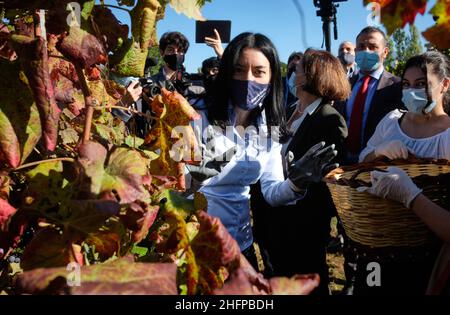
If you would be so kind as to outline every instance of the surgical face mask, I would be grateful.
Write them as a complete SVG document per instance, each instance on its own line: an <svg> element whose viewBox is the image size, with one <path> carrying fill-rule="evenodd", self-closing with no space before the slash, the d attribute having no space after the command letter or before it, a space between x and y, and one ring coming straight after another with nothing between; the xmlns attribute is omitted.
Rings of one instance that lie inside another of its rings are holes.
<svg viewBox="0 0 450 315"><path fill-rule="evenodd" d="M166 64L171 70L175 71L179 70L182 66L184 62L185 58L185 56L180 54L172 54L170 55L166 55L164 56L164 60Z"/></svg>
<svg viewBox="0 0 450 315"><path fill-rule="evenodd" d="M359 68L360 69L365 72L373 72L379 68L380 64L380 59L379 55L375 52L367 51L358 51L356 54L355 60Z"/></svg>
<svg viewBox="0 0 450 315"><path fill-rule="evenodd" d="M355 61L355 55L354 55L350 53L343 53L345 54L341 54L339 57L341 61L344 65L352 65Z"/></svg>
<svg viewBox="0 0 450 315"><path fill-rule="evenodd" d="M425 88L416 89L414 88L409 88L403 90L402 100L409 112L417 114L427 114L431 112L436 106L436 102L434 101L429 102Z"/></svg>
<svg viewBox="0 0 450 315"><path fill-rule="evenodd" d="M265 99L269 93L270 89L270 84L261 84L254 81L243 80L239 80L233 79L231 82L231 93L230 97L233 105L237 106L244 110L249 111L254 110L257 106L262 107L263 103Z"/></svg>
<svg viewBox="0 0 450 315"><path fill-rule="evenodd" d="M289 90L292 95L297 96L297 89L296 80L296 76L295 71L289 78L288 84Z"/></svg>

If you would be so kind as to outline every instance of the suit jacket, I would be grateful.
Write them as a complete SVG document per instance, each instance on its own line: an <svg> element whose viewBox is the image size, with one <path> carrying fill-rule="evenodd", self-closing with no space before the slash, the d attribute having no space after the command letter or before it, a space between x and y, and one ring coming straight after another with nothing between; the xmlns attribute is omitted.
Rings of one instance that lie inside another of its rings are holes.
<svg viewBox="0 0 450 315"><path fill-rule="evenodd" d="M366 146L368 141L373 134L378 124L385 115L396 108L404 109L404 106L402 102L402 90L401 79L386 71L384 71L381 76L376 90L372 99L365 127L363 139L362 149ZM335 107L347 121L352 113L347 113L346 108L347 101L342 102L336 102ZM354 76L349 80L353 88L360 76Z"/></svg>
<svg viewBox="0 0 450 315"><path fill-rule="evenodd" d="M267 254L276 276L291 276L297 273L307 273L316 272L320 274L324 292L328 281L328 270L326 264L326 247L329 237L331 217L335 215L335 208L329 191L325 183L309 184L306 196L295 205L272 208L265 201L257 186L252 187L251 200L254 222L254 235L255 239ZM322 102L313 114L307 116L293 136L287 149L294 153L295 159L302 157L310 147L324 140L327 145L334 143L338 151L341 152L348 132L344 118L328 103Z"/></svg>

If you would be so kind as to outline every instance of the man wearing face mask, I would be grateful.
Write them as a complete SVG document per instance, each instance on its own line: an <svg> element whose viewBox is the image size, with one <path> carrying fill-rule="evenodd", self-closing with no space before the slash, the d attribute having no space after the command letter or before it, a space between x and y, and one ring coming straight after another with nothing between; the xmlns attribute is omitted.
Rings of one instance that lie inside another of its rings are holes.
<svg viewBox="0 0 450 315"><path fill-rule="evenodd" d="M179 32L167 32L162 35L159 42L160 54L164 62L164 64L158 73L151 78L162 87L170 89L176 89L181 94L185 96L192 95L199 95L203 93L204 89L201 85L195 84L189 80L189 76L186 72L183 64L185 60L185 54L187 53L189 46L189 42L183 34Z"/></svg>
<svg viewBox="0 0 450 315"><path fill-rule="evenodd" d="M355 76L357 76L359 71L355 62L355 46L352 42L348 41L343 41L339 46L338 53L338 57L342 64L347 74L347 77L350 79Z"/></svg>
<svg viewBox="0 0 450 315"><path fill-rule="evenodd" d="M385 115L391 111L398 108L403 108L401 79L384 70L383 63L389 52L387 45L387 39L385 33L378 28L370 26L363 29L358 35L356 41L356 55L355 60L360 70L359 74L351 78L352 92L350 98L345 102L338 103L335 105L339 112L345 117L349 131L348 137L345 148L346 152L345 164L350 164L357 163L360 152L366 145L368 140L373 134L378 124Z"/></svg>

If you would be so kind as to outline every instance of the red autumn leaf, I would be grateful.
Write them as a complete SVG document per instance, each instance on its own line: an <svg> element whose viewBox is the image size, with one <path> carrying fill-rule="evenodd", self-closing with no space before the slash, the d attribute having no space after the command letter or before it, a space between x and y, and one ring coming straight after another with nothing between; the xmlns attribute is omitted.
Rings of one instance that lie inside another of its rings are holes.
<svg viewBox="0 0 450 315"><path fill-rule="evenodd" d="M191 121L200 118L199 114L192 108L185 98L176 91L172 92L162 88L162 95L155 97L151 105L152 110L159 119L158 119L145 140L151 149L160 149L160 155L158 159L152 161L151 166L151 171L152 175L174 176L178 179L178 190L185 190L184 179L184 163L194 159L198 146L194 132L190 124Z"/></svg>
<svg viewBox="0 0 450 315"><path fill-rule="evenodd" d="M438 0L435 6L429 11L436 19L436 25L430 28L423 32L423 36L429 41L437 48L443 50L450 48L450 2L445 0Z"/></svg>
<svg viewBox="0 0 450 315"><path fill-rule="evenodd" d="M81 267L80 274L82 277L80 286L68 286L66 280L75 280L67 278L71 275L65 268L54 268L38 269L25 272L17 277L17 287L20 293L37 294L41 293L54 294L63 294L66 292L70 294L92 295L105 294L111 295L122 294L157 295L177 295L177 289L176 281L177 273L177 269L175 264L154 263L135 263L126 258L122 258L109 263Z"/></svg>
<svg viewBox="0 0 450 315"><path fill-rule="evenodd" d="M7 223L17 210L13 207L10 205L8 201L2 198L0 198L0 231L5 231Z"/></svg>
<svg viewBox="0 0 450 315"><path fill-rule="evenodd" d="M49 65L47 51L44 38L38 37L35 39L20 35L12 35L12 41L28 80L29 85L32 91L37 104L43 130L43 138L46 149L52 151L55 149L58 136L58 123L60 112L61 112L56 103L53 87L50 80L49 69Z"/></svg>
<svg viewBox="0 0 450 315"><path fill-rule="evenodd" d="M274 295L308 295L318 286L320 280L318 274L300 275L296 275L291 278L281 277L276 277L269 279L264 279L260 273L256 272L244 256L241 256L241 260L239 268L232 273L222 288L214 290L214 295L265 295L269 294Z"/></svg>
<svg viewBox="0 0 450 315"><path fill-rule="evenodd" d="M106 64L107 56L103 46L95 36L78 27L71 27L70 30L69 35L61 38L57 45L58 50L73 63L77 65L81 68L86 69L96 64Z"/></svg>
<svg viewBox="0 0 450 315"><path fill-rule="evenodd" d="M121 220L127 228L133 232L132 236L135 243L139 243L147 234L150 228L156 219L159 210L159 206L152 206L141 202L139 203L133 203L126 206L125 213L120 216Z"/></svg>
<svg viewBox="0 0 450 315"><path fill-rule="evenodd" d="M426 9L427 0L405 0L401 1L393 0L364 0L364 5L374 2L380 4L381 14L381 23L385 26L388 33L389 34L393 33L397 28L403 28L407 23L414 24L415 17L419 13L423 15L425 13Z"/></svg>
<svg viewBox="0 0 450 315"><path fill-rule="evenodd" d="M188 266L195 263L195 268L188 269L187 280L188 278L188 294L194 294L199 293L210 294L216 289L222 286L224 281L223 272L224 267L229 273L236 269L239 265L241 253L238 245L218 218L213 217L202 211L197 212L197 217L200 224L200 228L190 245L194 256L188 258Z"/></svg>

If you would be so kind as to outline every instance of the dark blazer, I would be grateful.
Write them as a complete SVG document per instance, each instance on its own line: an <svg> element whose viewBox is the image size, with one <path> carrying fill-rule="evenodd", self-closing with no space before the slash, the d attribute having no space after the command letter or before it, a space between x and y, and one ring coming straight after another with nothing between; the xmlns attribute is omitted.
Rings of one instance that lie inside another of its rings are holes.
<svg viewBox="0 0 450 315"><path fill-rule="evenodd" d="M373 134L378 124L385 115L396 108L404 109L404 106L402 102L402 90L401 79L386 71L384 71L381 76L375 93L372 99L363 137L362 149L366 146L368 141ZM346 101L342 102L337 102L334 107L343 115L347 122L351 113L346 113ZM355 76L350 79L352 89L360 76Z"/></svg>
<svg viewBox="0 0 450 315"><path fill-rule="evenodd" d="M259 244L264 254L266 254L276 276L291 276L295 274L319 273L321 280L320 293L326 294L328 281L328 269L326 263L326 247L328 242L330 230L330 220L336 211L328 189L325 183L309 184L306 196L294 205L278 207L271 207L265 201L257 186L251 188L251 204L254 221L254 237ZM324 140L327 145L334 143L338 151L341 152L348 132L344 118L328 103L322 102L313 114L307 116L293 136L287 149L294 153L295 159L302 157L310 147Z"/></svg>

